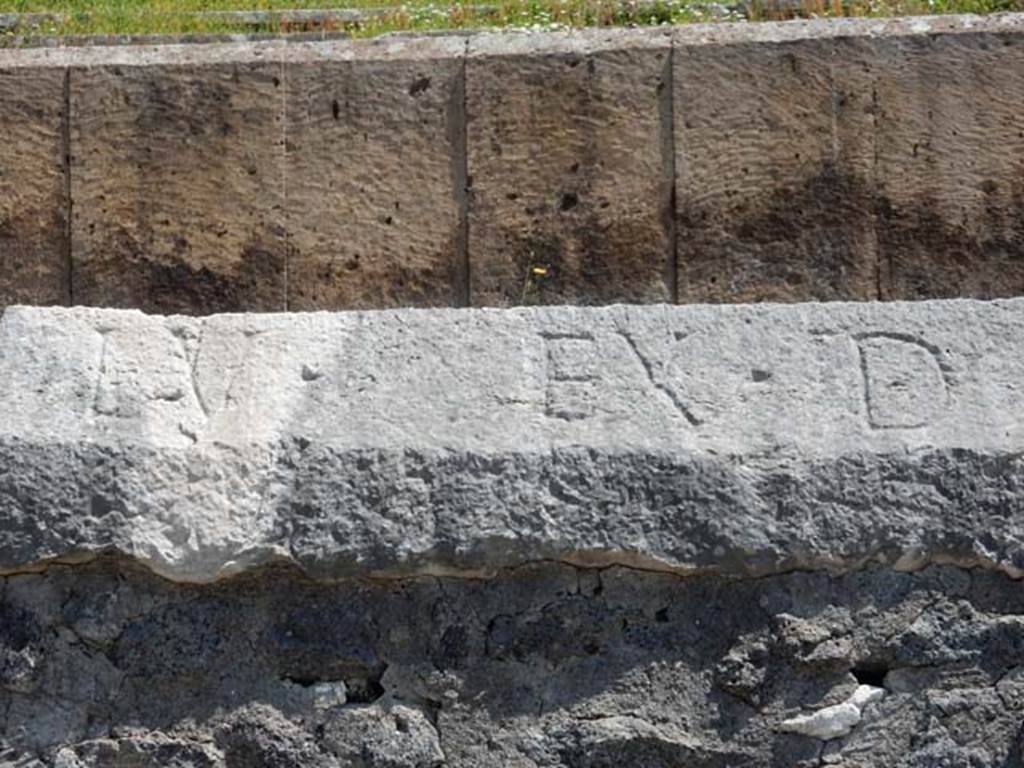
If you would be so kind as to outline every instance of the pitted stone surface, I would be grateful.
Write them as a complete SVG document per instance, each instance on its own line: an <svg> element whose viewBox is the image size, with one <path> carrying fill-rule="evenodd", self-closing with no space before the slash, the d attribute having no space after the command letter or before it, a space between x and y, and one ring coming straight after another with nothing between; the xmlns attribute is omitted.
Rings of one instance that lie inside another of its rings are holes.
<svg viewBox="0 0 1024 768"><path fill-rule="evenodd" d="M469 215L470 299L474 306L497 306L570 303L603 304L615 301L652 302L673 300L671 215L672 167L671 37L655 30L587 30L568 34L486 34L470 39L466 77L467 165L471 182Z"/></svg>
<svg viewBox="0 0 1024 768"><path fill-rule="evenodd" d="M1024 294L1024 193L1021 181L1024 14L897 19L834 19L799 22L521 33L476 32L312 42L272 40L203 45L75 46L0 50L0 134L10 139L0 151L0 304L82 303L181 313L563 303L785 301L1011 297Z"/></svg>
<svg viewBox="0 0 1024 768"><path fill-rule="evenodd" d="M189 66L147 67L142 59L129 64L71 68L71 188L74 192L72 224L73 294L78 303L143 309L154 312L252 311L285 309L287 243L283 223L284 179L280 166L284 102L281 65L277 62L257 61Z"/></svg>
<svg viewBox="0 0 1024 768"><path fill-rule="evenodd" d="M540 559L746 574L815 566L843 570L873 559L911 569L935 560L997 568L1017 577L1024 568L1022 509L1024 486L1024 300L987 303L960 301L907 304L431 310L336 314L227 315L198 319L92 309L9 308L0 328L0 567L11 572L51 558L79 558L103 550L121 551L173 579L206 580L283 558L322 578L349 574L478 573Z"/></svg>
<svg viewBox="0 0 1024 768"><path fill-rule="evenodd" d="M878 247L882 256L882 297L907 299L967 296L982 298L1024 294L1024 261L1021 256L1024 233L1020 218L1024 191L1020 179L1024 135L1016 106L1024 96L1024 39L996 31L988 34L915 37L875 42L867 57L872 63L878 106L876 144L879 191Z"/></svg>
<svg viewBox="0 0 1024 768"><path fill-rule="evenodd" d="M441 306L461 304L466 243L460 218L465 186L463 105L465 40L457 36L410 37L401 40L298 44L287 46L285 58L287 97L285 175L289 182L286 207L289 238L289 306L295 310L380 308L403 306Z"/></svg>
<svg viewBox="0 0 1024 768"><path fill-rule="evenodd" d="M861 300L877 298L878 255L875 234L873 175L875 158L872 61L859 38L810 37L799 41L749 40L717 45L693 45L685 27L676 32L680 44L675 53L675 131L679 296L681 302Z"/></svg>

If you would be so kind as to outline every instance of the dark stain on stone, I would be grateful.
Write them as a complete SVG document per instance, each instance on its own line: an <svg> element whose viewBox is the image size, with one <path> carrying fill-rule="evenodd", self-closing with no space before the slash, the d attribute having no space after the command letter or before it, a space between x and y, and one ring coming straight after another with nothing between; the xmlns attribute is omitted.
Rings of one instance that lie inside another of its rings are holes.
<svg viewBox="0 0 1024 768"><path fill-rule="evenodd" d="M875 190L870 183L828 162L818 173L799 186L772 189L754 198L744 198L738 190L723 203L699 207L682 205L678 214L680 287L681 300L722 302L759 301L914 299L966 297L989 299L1024 295L1024 180L1015 188L1007 191L992 179L981 183L978 191L986 196L981 214L957 223L940 214L931 189L921 189L916 201L898 206Z"/></svg>
<svg viewBox="0 0 1024 768"><path fill-rule="evenodd" d="M961 222L952 222L938 213L934 202L929 199L930 190L921 190L921 197L911 205L898 206L882 196L877 203L878 241L887 275L882 297L886 299L916 299L965 297L981 299L1005 298L1024 294L1024 179L1015 188L999 195L996 183L984 184L981 191L986 195L982 214Z"/></svg>
<svg viewBox="0 0 1024 768"><path fill-rule="evenodd" d="M588 304L603 304L618 301L642 303L671 300L665 280L666 242L667 235L657 209L645 216L619 217L606 220L591 209L574 231L580 249L578 271L574 278L580 282L584 294L573 299Z"/></svg>
<svg viewBox="0 0 1024 768"><path fill-rule="evenodd" d="M826 164L801 186L774 189L751 200L736 193L714 205L694 206L681 199L677 221L680 300L722 302L742 301L863 300L877 297L877 256L874 247L871 189L858 178L831 164Z"/></svg>
<svg viewBox="0 0 1024 768"><path fill-rule="evenodd" d="M285 258L282 245L252 243L244 248L238 261L224 260L212 265L193 265L178 257L187 241L182 235L173 239L171 254L151 255L152 246L142 246L123 230L118 230L96 252L105 254L104 259L87 258L75 264L75 295L82 304L141 309L146 312L164 314L206 314L216 312L268 311L283 309L283 275Z"/></svg>
<svg viewBox="0 0 1024 768"><path fill-rule="evenodd" d="M5 305L20 304L43 305L67 304L68 290L67 252L69 245L69 236L66 224L66 208L62 205L53 208L40 217L38 209L29 208L20 213L0 218L0 311Z"/></svg>
<svg viewBox="0 0 1024 768"><path fill-rule="evenodd" d="M458 666L460 661L470 655L470 634L465 626L458 624L448 627L442 634L439 644L440 660L443 668L447 667Z"/></svg>
<svg viewBox="0 0 1024 768"><path fill-rule="evenodd" d="M0 603L0 650L8 652L20 652L26 650L31 644L38 643L41 639L41 632L31 613L9 603Z"/></svg>
<svg viewBox="0 0 1024 768"><path fill-rule="evenodd" d="M623 219L606 222L597 221L595 213L577 205L575 217L558 227L556 222L524 237L513 230L505 232L500 240L511 259L512 274L502 278L499 288L507 304L543 304L572 303L595 305L619 301L649 302L669 299L663 277L665 250L662 230L656 212L647 218Z"/></svg>
<svg viewBox="0 0 1024 768"><path fill-rule="evenodd" d="M41 667L45 653L41 628L32 613L20 607L7 603L0 603L0 692L5 690L24 694L31 693L37 686L40 676L44 671Z"/></svg>

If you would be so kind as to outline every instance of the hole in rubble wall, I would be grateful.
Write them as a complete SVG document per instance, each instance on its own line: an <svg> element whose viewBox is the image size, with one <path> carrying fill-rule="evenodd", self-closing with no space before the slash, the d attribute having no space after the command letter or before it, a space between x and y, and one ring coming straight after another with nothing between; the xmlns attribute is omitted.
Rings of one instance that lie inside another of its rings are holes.
<svg viewBox="0 0 1024 768"><path fill-rule="evenodd" d="M377 671L372 672L364 676L353 676L341 678L322 676L285 675L281 678L292 684L306 688L323 683L335 683L340 680L345 683L346 699L347 703L356 704L367 704L375 702L384 694L385 690L381 682L386 666Z"/></svg>
<svg viewBox="0 0 1024 768"><path fill-rule="evenodd" d="M348 703L357 703L366 704L371 703L379 699L386 692L380 682L380 676L376 676L362 679L358 678L350 680L346 680L347 696Z"/></svg>
<svg viewBox="0 0 1024 768"><path fill-rule="evenodd" d="M884 680L889 670L885 665L874 663L865 663L852 668L851 673L860 685L868 685L881 688L884 687Z"/></svg>

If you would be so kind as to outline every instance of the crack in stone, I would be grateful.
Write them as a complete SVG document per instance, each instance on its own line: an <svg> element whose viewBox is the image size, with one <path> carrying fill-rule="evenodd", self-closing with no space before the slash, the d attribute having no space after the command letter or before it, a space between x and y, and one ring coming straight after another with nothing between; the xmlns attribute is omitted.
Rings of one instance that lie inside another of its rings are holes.
<svg viewBox="0 0 1024 768"><path fill-rule="evenodd" d="M212 579L186 580L171 577L152 568L148 562L135 556L114 550L106 549L93 552L81 552L51 558L0 570L0 578L45 573L52 568L78 568L102 560L135 564L167 583L186 585L213 584L262 571L281 568L291 569L313 582L325 584L355 582L398 584L429 579L468 581L492 581L501 577L541 566L558 566L597 574L616 569L684 580L708 576L717 577L731 583L749 583L800 573L822 573L834 578L877 569L889 569L897 573L915 574L933 566L948 566L967 572L986 572L997 573L1014 581L1024 580L1020 570L976 557L958 558L940 555L915 559L912 566L899 566L899 558L878 559L870 557L856 557L845 567L838 563L810 563L754 572L724 570L716 567L685 567L642 565L614 559L613 555L602 554L602 562L591 564L578 557L524 559L518 563L481 570L429 566L407 570L374 571L361 575L324 576L310 573L293 554L286 559L280 556L262 563L252 563L241 569L233 569Z"/></svg>

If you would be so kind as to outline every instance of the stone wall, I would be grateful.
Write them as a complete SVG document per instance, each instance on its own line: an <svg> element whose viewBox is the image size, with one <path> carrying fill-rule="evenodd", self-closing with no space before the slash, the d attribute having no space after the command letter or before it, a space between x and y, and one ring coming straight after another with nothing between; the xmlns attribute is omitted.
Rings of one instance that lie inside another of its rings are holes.
<svg viewBox="0 0 1024 768"><path fill-rule="evenodd" d="M208 585L175 585L116 559L1 578L5 596L0 617L0 722L9 749L0 748L0 764L25 768L456 768L593 768L597 766L803 768L836 765L852 768L1006 767L1022 765L1024 603L1019 582L993 572L943 565L905 574L875 567L841 575L794 572L741 581L703 574L686 578L619 567L596 570L547 563L501 572L486 581L435 577L369 582L315 582L287 570L269 570ZM858 708L849 701L865 685L877 700ZM798 719L825 710L828 722L809 725Z"/></svg>
<svg viewBox="0 0 1024 768"><path fill-rule="evenodd" d="M0 61L0 303L87 304L179 313L561 303L787 301L1013 296L1024 291L1021 185L1024 16L897 19L537 33L491 33L346 41L2 50Z"/></svg>
<svg viewBox="0 0 1024 768"><path fill-rule="evenodd" d="M1024 300L696 307L529 308L161 317L108 309L9 308L0 321L0 760L4 768L308 768L496 768L893 766L1022 766L1024 689Z"/></svg>
<svg viewBox="0 0 1024 768"><path fill-rule="evenodd" d="M955 768L1024 768L1024 303L1023 160L1024 15L397 38L355 42L250 42L224 45L0 50L0 706L0 768ZM283 311L395 307L384 312Z"/></svg>

